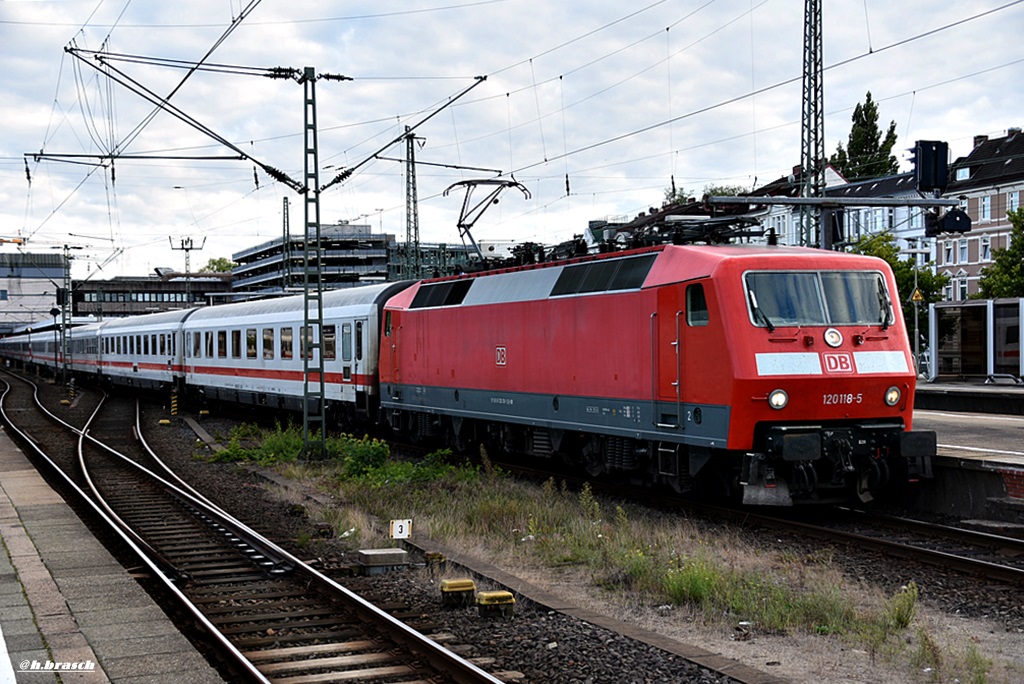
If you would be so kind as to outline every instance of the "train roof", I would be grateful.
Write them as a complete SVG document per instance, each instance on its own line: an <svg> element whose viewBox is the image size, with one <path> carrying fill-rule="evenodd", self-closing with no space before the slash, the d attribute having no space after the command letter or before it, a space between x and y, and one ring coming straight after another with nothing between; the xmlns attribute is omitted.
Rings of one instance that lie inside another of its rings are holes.
<svg viewBox="0 0 1024 684"><path fill-rule="evenodd" d="M304 295L295 295L286 297L212 306L196 310L194 315L189 318L189 323L214 319L219 320L229 318L271 315L303 310ZM350 288L323 291L323 305L325 309L380 303L410 285L412 281L381 283Z"/></svg>
<svg viewBox="0 0 1024 684"><path fill-rule="evenodd" d="M424 281L393 298L390 303L394 307L411 309L461 305L465 306L538 300L553 297L637 290L715 275L723 270L762 268L804 269L884 268L884 261L873 257L808 248L760 245L661 245L656 247L482 273Z"/></svg>

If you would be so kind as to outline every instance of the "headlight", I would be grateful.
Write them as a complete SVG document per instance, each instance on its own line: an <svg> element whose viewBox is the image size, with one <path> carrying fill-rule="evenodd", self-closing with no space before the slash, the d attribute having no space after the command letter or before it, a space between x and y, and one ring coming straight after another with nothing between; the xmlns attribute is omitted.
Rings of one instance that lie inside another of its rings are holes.
<svg viewBox="0 0 1024 684"><path fill-rule="evenodd" d="M788 402L788 396L786 392L780 388L771 392L768 396L768 402L770 407L777 410L784 408Z"/></svg>
<svg viewBox="0 0 1024 684"><path fill-rule="evenodd" d="M843 341L843 337L840 331L834 328L828 328L824 334L824 340L828 346L835 348L841 345Z"/></svg>
<svg viewBox="0 0 1024 684"><path fill-rule="evenodd" d="M899 388L893 386L886 390L885 397L885 401L888 406L894 406L900 401L901 395Z"/></svg>

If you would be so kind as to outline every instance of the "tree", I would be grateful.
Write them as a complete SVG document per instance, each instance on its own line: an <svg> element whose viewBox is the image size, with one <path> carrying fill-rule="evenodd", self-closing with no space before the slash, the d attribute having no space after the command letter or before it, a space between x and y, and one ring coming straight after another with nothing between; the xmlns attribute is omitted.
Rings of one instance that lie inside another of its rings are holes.
<svg viewBox="0 0 1024 684"><path fill-rule="evenodd" d="M877 105L868 90L864 102L856 106L852 118L852 124L846 149L840 142L829 162L843 177L850 181L894 175L898 172L898 160L891 153L897 139L895 121L891 122L883 140L878 124L879 113Z"/></svg>
<svg viewBox="0 0 1024 684"><path fill-rule="evenodd" d="M229 273L237 264L229 259L222 257L218 258L211 258L206 265L199 269L199 272L212 273Z"/></svg>
<svg viewBox="0 0 1024 684"><path fill-rule="evenodd" d="M716 185L710 184L705 186L702 195L736 196L749 194L749 189L743 186L733 185ZM664 194L666 204L684 204L688 202L689 198L694 197L700 198L696 195L683 188L673 191L673 188L667 188Z"/></svg>
<svg viewBox="0 0 1024 684"><path fill-rule="evenodd" d="M913 343L915 308L912 298L914 293L915 273L915 262L913 257L900 259L900 250L895 244L895 237L890 233L886 232L863 239L852 247L853 252L881 258L887 262L893 270L897 285L899 298L909 338ZM943 301L943 291L951 279L947 275L935 273L932 268L917 268L916 278L918 290L923 298L919 305L927 312L928 303ZM926 324L923 329L918 330L923 346L927 347Z"/></svg>
<svg viewBox="0 0 1024 684"><path fill-rule="evenodd" d="M981 297L991 299L1003 297L1024 297L1024 207L1007 213L1007 216L1013 227L1010 236L1009 247L992 250L993 264L982 269L979 284Z"/></svg>

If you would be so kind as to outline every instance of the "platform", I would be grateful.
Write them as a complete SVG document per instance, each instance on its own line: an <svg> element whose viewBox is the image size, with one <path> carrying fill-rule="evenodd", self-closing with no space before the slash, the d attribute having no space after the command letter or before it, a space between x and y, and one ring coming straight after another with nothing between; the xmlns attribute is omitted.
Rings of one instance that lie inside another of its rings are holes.
<svg viewBox="0 0 1024 684"><path fill-rule="evenodd" d="M1024 415L1024 385L1000 380L986 383L986 377L959 381L938 381L929 383L922 380L918 382L915 395L915 408L937 410L1015 415Z"/></svg>
<svg viewBox="0 0 1024 684"><path fill-rule="evenodd" d="M110 555L54 490L48 485L6 433L0 430L0 637L0 684L31 683L100 684L110 682L129 684L154 684L175 681L215 684L224 681L174 625L130 574Z"/></svg>

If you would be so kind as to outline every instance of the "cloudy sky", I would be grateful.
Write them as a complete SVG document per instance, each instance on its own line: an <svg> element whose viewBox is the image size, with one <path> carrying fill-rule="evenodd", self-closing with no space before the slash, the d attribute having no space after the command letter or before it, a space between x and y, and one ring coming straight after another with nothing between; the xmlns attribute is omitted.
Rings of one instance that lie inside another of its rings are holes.
<svg viewBox="0 0 1024 684"><path fill-rule="evenodd" d="M296 80L267 78L266 69L281 67L352 78L315 81L321 185L347 167L357 171L321 194L321 222L363 222L405 239L404 143L390 144L417 123L419 217L423 242L456 242L461 193L443 191L458 180L514 177L531 195L510 191L475 224L476 239L557 242L583 232L589 220L631 216L659 203L672 183L698 194L708 185L754 186L779 178L800 162L803 3L798 0L440 0L370 1L257 0L0 0L0 112L0 238L26 238L28 252L74 245L74 277L147 274L158 266L184 268L183 238L193 239L192 268L282 234L283 197L289 198L292 232L302 231L302 197L262 169L271 166L302 184L304 89ZM871 90L884 124L895 120L904 170L914 139L947 140L954 158L968 153L974 135L998 136L1023 123L1024 2L1007 0L830 0L824 3L824 80L826 153L848 138L852 110ZM153 105L132 89L165 99L193 126ZM218 70L190 73L186 67L200 60Z"/></svg>

